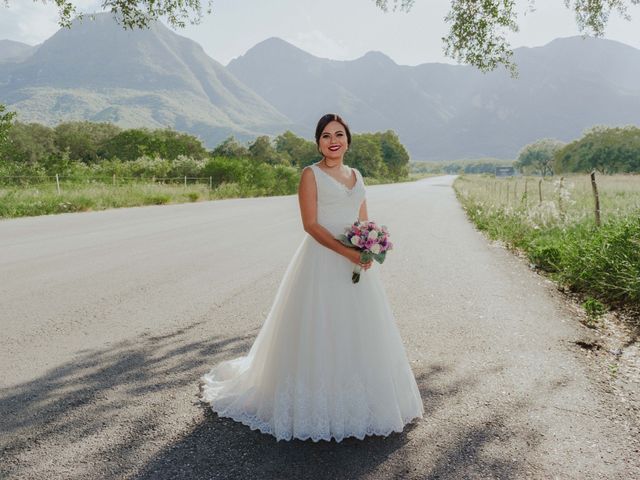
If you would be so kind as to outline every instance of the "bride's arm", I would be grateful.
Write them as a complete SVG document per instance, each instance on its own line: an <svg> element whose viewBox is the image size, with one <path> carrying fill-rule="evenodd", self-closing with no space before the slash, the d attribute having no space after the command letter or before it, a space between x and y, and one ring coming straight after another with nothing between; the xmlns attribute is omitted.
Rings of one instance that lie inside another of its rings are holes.
<svg viewBox="0 0 640 480"><path fill-rule="evenodd" d="M347 247L338 240L324 227L317 222L317 187L315 181L314 174L311 168L305 168L302 172L298 192L300 209L303 227L305 231L321 244L328 248L345 257L354 263L359 263L359 252L352 248Z"/></svg>
<svg viewBox="0 0 640 480"><path fill-rule="evenodd" d="M365 198L360 206L358 218L361 221L368 221L368 216L366 200Z"/></svg>

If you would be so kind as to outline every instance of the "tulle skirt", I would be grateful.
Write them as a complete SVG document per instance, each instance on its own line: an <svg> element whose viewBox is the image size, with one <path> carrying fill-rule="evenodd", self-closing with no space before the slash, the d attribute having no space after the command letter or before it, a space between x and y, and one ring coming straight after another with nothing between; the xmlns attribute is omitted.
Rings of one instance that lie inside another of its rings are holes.
<svg viewBox="0 0 640 480"><path fill-rule="evenodd" d="M400 432L407 423L423 415L422 400L382 285L378 275L378 263L363 273L358 284L351 283L353 264L343 257L321 245L307 234L288 265L267 318L247 355L220 363L203 376L202 401L207 402L218 415L231 418L261 432L273 435L278 440L341 440L346 437L362 438L366 435L387 435L393 432Z"/></svg>

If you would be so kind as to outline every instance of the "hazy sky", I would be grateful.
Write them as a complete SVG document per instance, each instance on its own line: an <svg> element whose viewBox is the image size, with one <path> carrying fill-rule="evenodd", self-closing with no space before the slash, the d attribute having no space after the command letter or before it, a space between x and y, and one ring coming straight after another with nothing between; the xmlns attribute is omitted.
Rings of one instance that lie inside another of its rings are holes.
<svg viewBox="0 0 640 480"><path fill-rule="evenodd" d="M399 64L412 65L429 62L452 62L443 55L441 39L449 30L443 19L450 6L449 0L416 0L413 9L408 13L381 12L372 0L214 0L212 13L199 24L176 32L198 42L212 58L224 64L244 53L255 44L269 37L277 36L317 56L341 60L356 58L371 50L382 51ZM572 13L564 7L564 0L536 0L536 12L528 12L528 0L520 0L519 5L521 31L510 36L513 47L543 45L555 38L579 34ZM0 37L30 44L39 44L58 30L56 9L52 5L28 0L10 0L9 9L0 5ZM632 22L628 22L616 16L611 19L605 37L623 42L640 49L640 7L631 7ZM99 11L100 0L77 0L89 12Z"/></svg>

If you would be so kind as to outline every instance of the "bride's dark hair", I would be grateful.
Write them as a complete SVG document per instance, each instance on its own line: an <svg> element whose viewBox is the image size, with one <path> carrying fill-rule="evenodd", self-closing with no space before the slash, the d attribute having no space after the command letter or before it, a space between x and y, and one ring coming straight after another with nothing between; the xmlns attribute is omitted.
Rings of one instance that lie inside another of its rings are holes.
<svg viewBox="0 0 640 480"><path fill-rule="evenodd" d="M315 135L316 144L319 145L319 140L322 133L327 125L332 121L336 121L340 123L344 128L347 136L348 144L349 146L351 143L351 133L349 128L347 124L339 115L335 114L325 114L319 120L316 128Z"/></svg>

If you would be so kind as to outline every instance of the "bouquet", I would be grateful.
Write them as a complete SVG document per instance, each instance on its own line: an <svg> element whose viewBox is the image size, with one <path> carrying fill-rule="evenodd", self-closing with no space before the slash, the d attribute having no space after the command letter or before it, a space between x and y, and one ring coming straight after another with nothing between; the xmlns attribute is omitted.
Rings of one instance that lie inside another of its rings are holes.
<svg viewBox="0 0 640 480"><path fill-rule="evenodd" d="M351 226L346 228L345 233L337 238L340 242L349 247L360 249L360 263L367 263L373 259L382 264L386 256L386 252L393 248L393 244L388 240L389 234L386 225L378 226L374 221L356 221ZM360 278L361 266L356 264L352 276L352 282L357 283Z"/></svg>

